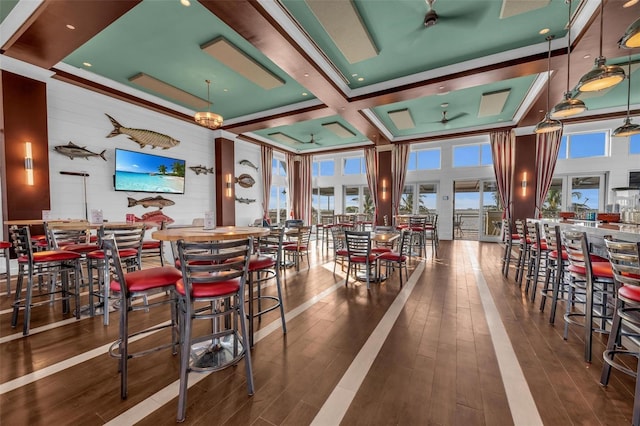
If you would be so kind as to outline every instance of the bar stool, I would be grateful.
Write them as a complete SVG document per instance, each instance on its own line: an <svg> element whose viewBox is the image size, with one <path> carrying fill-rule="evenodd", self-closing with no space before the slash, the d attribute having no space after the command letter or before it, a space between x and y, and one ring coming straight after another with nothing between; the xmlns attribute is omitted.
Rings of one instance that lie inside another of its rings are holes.
<svg viewBox="0 0 640 426"><path fill-rule="evenodd" d="M512 260L517 261L513 254L513 245L519 245L519 238L518 234L513 232L511 221L508 219L502 219L502 234L503 244L505 244L505 247L502 259L503 269L503 275L508 278L508 273L510 264Z"/></svg>
<svg viewBox="0 0 640 426"><path fill-rule="evenodd" d="M11 326L16 327L20 308L24 310L23 335L29 335L31 308L40 305L49 304L52 298L59 294L63 313L69 313L70 309L69 299L73 296L75 300L75 318L80 319L80 299L79 295L80 269L80 254L70 251L57 250L33 251L30 234L28 226L18 227L13 225L10 229L12 243L17 256L19 269L16 287ZM46 276L50 278L50 287L46 292L39 291L38 294L33 294L34 280L36 276ZM69 277L73 273L75 283L73 293L69 289ZM27 280L26 295L22 298L22 288L24 283L25 275ZM34 298L44 298L48 299L40 302L34 302ZM57 279L59 274L61 278L59 291Z"/></svg>
<svg viewBox="0 0 640 426"><path fill-rule="evenodd" d="M431 240L432 252L434 256L437 255L437 251L439 246L438 227L437 223L438 221L438 214L428 214L425 225L425 238Z"/></svg>
<svg viewBox="0 0 640 426"><path fill-rule="evenodd" d="M412 232L412 238L411 245L418 248L418 252L419 256L426 258L426 224L427 220L426 216L411 216L409 219L409 228Z"/></svg>
<svg viewBox="0 0 640 426"><path fill-rule="evenodd" d="M568 259L567 252L560 245L561 240L560 227L557 225L551 228L546 222L544 225L546 241L548 251L547 266L545 276L544 284L540 292L541 298L539 310L544 313L547 298L551 299L550 323L554 324L557 307L557 303L559 299L566 299L567 287L564 281L565 271Z"/></svg>
<svg viewBox="0 0 640 426"><path fill-rule="evenodd" d="M153 259L158 258L161 266L164 266L164 247L162 241L150 239L144 239L142 243L141 254L141 258L151 258ZM167 223L163 220L157 230L162 230L166 229Z"/></svg>
<svg viewBox="0 0 640 426"><path fill-rule="evenodd" d="M189 371L217 371L237 364L244 356L248 395L254 395L254 387L249 338L247 329L244 290L248 273L249 259L253 245L252 237L238 240L201 243L178 241L177 246L182 272L182 278L176 285L178 297L180 333L180 378L177 417L178 422L184 421L186 416ZM193 336L193 330L207 330L207 328L193 327L194 320L205 320L208 324L208 334Z"/></svg>
<svg viewBox="0 0 640 426"><path fill-rule="evenodd" d="M611 331L608 340L606 349L603 354L603 365L600 382L604 386L608 385L612 367L624 373L636 378L632 422L634 426L640 425L640 367L640 351L631 349L625 349L622 345L621 338L630 327L640 328L640 318L637 313L640 309L640 242L634 243L614 241L605 236L605 244L607 248L609 260L613 271L617 296ZM617 359L624 358L635 357L636 368L635 372ZM637 337L637 331L633 334Z"/></svg>
<svg viewBox="0 0 640 426"><path fill-rule="evenodd" d="M128 359L137 358L162 349L172 347L174 356L177 352L178 345L177 314L176 307L175 288L176 282L181 279L182 275L178 270L172 267L160 267L148 268L125 273L119 254L117 243L113 234L101 238L101 246L107 266L107 274L111 273L113 277L109 284L112 291L119 294L120 308L119 338L109 347L109 355L119 359L119 369L121 380L121 399L127 399L127 389ZM170 305L171 319L169 323L156 326L133 333L129 331L129 316L132 311L148 310L149 308ZM157 331L165 328L172 328L172 341L134 352L129 352L129 340L133 337ZM134 297L146 296L163 292L169 292L169 297L139 306L132 304Z"/></svg>
<svg viewBox="0 0 640 426"><path fill-rule="evenodd" d="M527 234L534 237L530 249L530 256L525 287L525 293L530 295L531 302L535 302L535 298L537 290L538 281L544 280L548 263L549 250L546 241L541 237L540 224L537 222L531 221L527 221Z"/></svg>
<svg viewBox="0 0 640 426"><path fill-rule="evenodd" d="M531 240L527 234L526 222L518 218L515 223L516 227L516 232L518 236L518 240L520 241L518 255L516 265L516 272L515 281L521 288L523 276L529 261Z"/></svg>
<svg viewBox="0 0 640 426"><path fill-rule="evenodd" d="M257 252L250 257L248 268L248 310L247 317L249 321L249 338L250 346L253 347L254 341L254 319L257 318L260 322L262 315L279 308L282 324L283 334L286 334L286 325L281 286L280 268L282 253L284 230L281 228L273 228L269 234L258 239L257 244ZM277 296L264 295L261 288L262 284L275 278L276 284ZM269 306L263 307L263 302L267 302ZM254 302L257 303L257 311L255 311ZM254 296L254 289L257 291Z"/></svg>
<svg viewBox="0 0 640 426"><path fill-rule="evenodd" d="M599 257L591 257L589 250L589 246L586 233L568 230L561 232L563 245L566 250L569 264L567 269L570 275L565 316L564 314L565 325L563 339L568 339L569 324L579 325L585 327L585 362L591 362L592 348L592 337L594 332L603 333L610 333L606 328L607 320L611 320L613 316L613 310L611 304L615 293L612 267L610 263ZM583 312L573 309L578 304L583 305ZM594 328L594 320L599 320L599 326Z"/></svg>
<svg viewBox="0 0 640 426"><path fill-rule="evenodd" d="M10 259L10 253L11 243L7 241L0 241L0 253L5 259L6 267L5 271L3 275L6 280L6 284L7 296L10 296L11 292L11 282Z"/></svg>

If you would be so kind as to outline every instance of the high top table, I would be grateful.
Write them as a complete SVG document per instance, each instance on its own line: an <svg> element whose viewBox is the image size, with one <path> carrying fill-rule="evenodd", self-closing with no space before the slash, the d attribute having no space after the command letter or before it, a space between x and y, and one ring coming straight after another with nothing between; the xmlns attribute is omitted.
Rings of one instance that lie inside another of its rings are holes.
<svg viewBox="0 0 640 426"><path fill-rule="evenodd" d="M174 241L182 240L192 242L201 242L238 239L250 237L259 237L268 235L270 232L270 228L262 227L250 227L228 226L223 226L212 229L205 229L202 227L178 227L155 231L151 234L151 238L163 241Z"/></svg>

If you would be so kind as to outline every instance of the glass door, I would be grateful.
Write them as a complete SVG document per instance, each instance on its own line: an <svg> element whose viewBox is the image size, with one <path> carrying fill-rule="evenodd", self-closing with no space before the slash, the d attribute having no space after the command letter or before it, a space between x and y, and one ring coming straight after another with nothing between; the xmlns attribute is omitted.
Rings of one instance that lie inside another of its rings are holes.
<svg viewBox="0 0 640 426"><path fill-rule="evenodd" d="M453 239L460 239L486 241L499 241L500 237L502 213L503 210L495 181L485 180L466 180L464 181L454 181Z"/></svg>

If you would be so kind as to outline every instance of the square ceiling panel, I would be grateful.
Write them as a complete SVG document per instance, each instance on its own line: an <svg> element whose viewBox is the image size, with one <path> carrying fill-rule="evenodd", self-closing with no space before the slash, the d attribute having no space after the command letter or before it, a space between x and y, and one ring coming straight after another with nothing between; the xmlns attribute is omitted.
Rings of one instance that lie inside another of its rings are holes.
<svg viewBox="0 0 640 426"><path fill-rule="evenodd" d="M143 1L64 59L64 63L153 95L192 110L196 110L196 106L185 100L191 96L207 100L207 87L205 80L211 80L210 92L211 110L223 116L226 120L275 109L306 101L313 98L307 90L272 63L264 55L196 1L192 1L189 7L182 6L179 1ZM140 75L150 75L155 81L153 87L137 84L133 77ZM233 53L233 62L226 61L224 57L215 57L222 50ZM173 89L168 92L157 90L163 84ZM223 40L225 43L210 44L212 40ZM248 69L247 64L253 64L253 69ZM239 65L245 72L238 72Z"/></svg>

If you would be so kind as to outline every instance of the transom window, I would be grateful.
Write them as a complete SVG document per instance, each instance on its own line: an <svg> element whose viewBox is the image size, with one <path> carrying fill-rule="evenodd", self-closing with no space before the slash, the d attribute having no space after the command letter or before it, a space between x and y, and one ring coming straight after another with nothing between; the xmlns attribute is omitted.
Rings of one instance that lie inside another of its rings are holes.
<svg viewBox="0 0 640 426"><path fill-rule="evenodd" d="M286 169L286 164L284 160L273 158L272 161L272 176L282 176L286 177L287 176Z"/></svg>
<svg viewBox="0 0 640 426"><path fill-rule="evenodd" d="M358 175L366 173L365 162L364 157L350 157L344 159L343 166L343 175Z"/></svg>
<svg viewBox="0 0 640 426"><path fill-rule="evenodd" d="M594 133L570 134L562 137L561 143L558 155L558 159L571 159L597 157L601 157L606 156L607 138L607 132L598 132Z"/></svg>
<svg viewBox="0 0 640 426"><path fill-rule="evenodd" d="M634 134L636 135L632 135L629 139L629 153L632 154L640 154L640 134Z"/></svg>
<svg viewBox="0 0 640 426"><path fill-rule="evenodd" d="M491 147L489 143L484 143L480 144L466 145L453 146L453 167L468 167L489 166L493 164L492 159Z"/></svg>
<svg viewBox="0 0 640 426"><path fill-rule="evenodd" d="M441 152L440 147L436 149L425 149L412 151L409 155L407 166L407 171L426 170L436 170L441 168Z"/></svg>
<svg viewBox="0 0 640 426"><path fill-rule="evenodd" d="M312 177L325 176L335 176L335 160L325 160L323 161L314 161L312 165Z"/></svg>

